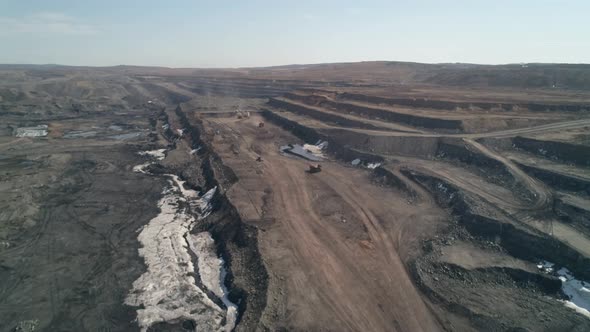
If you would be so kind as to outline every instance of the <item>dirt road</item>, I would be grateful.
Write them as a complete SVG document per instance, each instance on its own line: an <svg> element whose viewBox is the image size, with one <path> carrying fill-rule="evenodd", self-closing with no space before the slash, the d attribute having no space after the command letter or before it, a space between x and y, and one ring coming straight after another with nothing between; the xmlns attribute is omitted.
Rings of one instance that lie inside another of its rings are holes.
<svg viewBox="0 0 590 332"><path fill-rule="evenodd" d="M306 174L307 162L278 154L278 143L295 142L295 138L273 125L260 129L256 125L260 119L255 116L248 120L222 119L209 119L211 125L222 132L215 139L215 149L221 152L224 163L236 170L240 179L234 190L230 189L228 196L238 206L253 204L254 208L243 208L245 218L265 229L259 236L260 246L268 268L273 274L266 317L268 327L277 327L269 313L275 310L289 330L418 331L431 331L440 330L439 324L410 280L403 259L412 255L413 246L419 239L442 225L441 212L435 206L425 205L418 217L414 206L409 206L399 193L370 184L365 172L332 162L324 163L324 172L317 174ZM254 161L256 155L262 155L262 165ZM266 211L258 221L255 211ZM266 202L259 207L254 202ZM391 204L381 204L385 200Z"/></svg>
<svg viewBox="0 0 590 332"><path fill-rule="evenodd" d="M534 203L528 208L535 210L542 209L552 203L552 196L549 190L539 181L528 175L510 160L504 157L481 144L471 139L464 139L465 142L481 153L489 157L498 161L504 165L508 171L512 174L514 178L527 188L533 195L534 199Z"/></svg>
<svg viewBox="0 0 590 332"><path fill-rule="evenodd" d="M359 133L376 136L424 137L457 138L477 139L482 138L504 138L555 131L583 128L590 126L590 119L585 118L574 120L557 120L552 123L513 129L495 130L489 132L469 133L441 133L429 131L423 129L419 130L413 127L406 126L396 123L374 120L358 117L321 109L321 113L332 114L336 114L341 117L383 128L388 125L387 129L365 129L352 126L339 125L329 122L322 121L311 117L289 112L281 112L280 115L314 128L331 130L338 129L343 129ZM305 105L305 107L319 111L319 108L291 101L288 102L295 105Z"/></svg>

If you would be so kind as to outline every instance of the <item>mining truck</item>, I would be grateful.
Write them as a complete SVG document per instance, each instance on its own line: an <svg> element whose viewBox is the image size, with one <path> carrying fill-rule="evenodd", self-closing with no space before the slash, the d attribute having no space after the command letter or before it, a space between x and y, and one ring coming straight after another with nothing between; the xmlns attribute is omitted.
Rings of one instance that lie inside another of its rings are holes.
<svg viewBox="0 0 590 332"><path fill-rule="evenodd" d="M321 172L321 165L317 164L317 165L313 166L315 165L309 165L309 171L307 172L314 174L312 173L317 173Z"/></svg>

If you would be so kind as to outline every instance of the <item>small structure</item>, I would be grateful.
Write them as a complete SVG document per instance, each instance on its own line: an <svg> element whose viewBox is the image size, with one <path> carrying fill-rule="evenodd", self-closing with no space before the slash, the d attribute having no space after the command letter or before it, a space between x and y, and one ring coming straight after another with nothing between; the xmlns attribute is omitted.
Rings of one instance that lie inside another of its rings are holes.
<svg viewBox="0 0 590 332"><path fill-rule="evenodd" d="M43 137L48 135L48 126L46 125L37 125L39 126L30 127L26 127L16 128L14 131L14 135L18 137Z"/></svg>
<svg viewBox="0 0 590 332"><path fill-rule="evenodd" d="M288 153L312 161L322 161L324 158L323 150L328 146L328 142L319 140L315 145L309 144L304 144L303 146L298 144L290 144L280 147L280 151L284 153Z"/></svg>
<svg viewBox="0 0 590 332"><path fill-rule="evenodd" d="M312 161L322 161L322 158L316 155L305 149L301 145L297 144L289 144L287 145L279 147L281 152L290 154Z"/></svg>
<svg viewBox="0 0 590 332"><path fill-rule="evenodd" d="M264 122L260 122L258 126L259 128L263 128L264 126Z"/></svg>

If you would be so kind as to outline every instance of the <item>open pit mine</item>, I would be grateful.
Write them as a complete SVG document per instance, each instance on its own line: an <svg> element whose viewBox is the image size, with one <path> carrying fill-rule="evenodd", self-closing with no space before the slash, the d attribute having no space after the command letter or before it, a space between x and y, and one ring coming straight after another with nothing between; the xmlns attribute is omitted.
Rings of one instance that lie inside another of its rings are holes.
<svg viewBox="0 0 590 332"><path fill-rule="evenodd" d="M469 66L382 62L213 70L130 67L96 68L49 66L0 66L0 331L537 331L590 331L590 65Z"/></svg>

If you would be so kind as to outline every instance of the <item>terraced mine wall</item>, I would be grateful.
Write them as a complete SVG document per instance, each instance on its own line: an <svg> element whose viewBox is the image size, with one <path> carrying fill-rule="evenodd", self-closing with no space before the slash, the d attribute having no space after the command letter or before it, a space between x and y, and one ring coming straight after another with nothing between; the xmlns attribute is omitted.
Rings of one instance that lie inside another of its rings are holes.
<svg viewBox="0 0 590 332"><path fill-rule="evenodd" d="M193 87L185 86L181 87L197 94L204 95L211 93L212 94L220 95L237 96L247 98L257 98L279 96L287 90L266 87L262 86L227 85L222 83L208 83L200 84Z"/></svg>
<svg viewBox="0 0 590 332"><path fill-rule="evenodd" d="M222 191L218 190L211 202L214 211L196 231L206 231L210 232L228 268L226 280L226 284L229 291L229 301L238 304L239 315L238 320L239 327L246 331L255 330L261 315L266 305L266 295L268 284L268 276L258 249L257 229L243 222L236 209ZM192 148L200 148L198 154L203 179L207 188L217 187L226 188L237 181L237 177L230 168L225 166L209 144L202 139L202 124L197 121L190 122L180 106L178 106L175 111L191 142ZM247 315L243 314L248 310Z"/></svg>
<svg viewBox="0 0 590 332"><path fill-rule="evenodd" d="M319 111L309 108L298 105L293 104L280 100L274 98L270 98L268 104L270 106L283 109L297 114L301 114L323 121L336 124L337 125L348 127L364 129L376 130L383 129L376 126L366 123L350 119L333 114L323 112Z"/></svg>
<svg viewBox="0 0 590 332"><path fill-rule="evenodd" d="M334 139L342 143L346 142L346 144L355 149L377 154L394 155L429 158L436 156L440 139L437 137L422 137L400 136L378 135L373 135L342 129L323 129L320 131L324 132Z"/></svg>
<svg viewBox="0 0 590 332"><path fill-rule="evenodd" d="M502 163L481 153L472 151L466 146L462 139L458 138L442 138L439 143L437 154L440 157L454 159L466 163L475 165L482 168L491 169L495 171L501 171L505 173L510 174Z"/></svg>
<svg viewBox="0 0 590 332"><path fill-rule="evenodd" d="M436 129L441 129L454 130L458 131L462 130L462 121L458 120L438 119L402 113L375 108L331 101L324 97L320 96L305 96L289 93L284 96L290 99L302 101L308 104L319 104L325 107L329 107L340 112L350 112L360 116L371 118L377 118L393 122L398 122L417 127Z"/></svg>
<svg viewBox="0 0 590 332"><path fill-rule="evenodd" d="M566 104L562 105L558 105L538 104L530 103L528 104L523 104L522 107L526 108L531 111L560 111L575 112L579 112L590 111L590 105L570 105Z"/></svg>
<svg viewBox="0 0 590 332"><path fill-rule="evenodd" d="M319 104L327 102L328 100L325 96L315 95L311 94L309 95L302 95L294 93L286 93L282 96L288 99L299 101L305 103L309 105L319 105Z"/></svg>
<svg viewBox="0 0 590 332"><path fill-rule="evenodd" d="M553 210L560 219L561 220L568 223L572 223L584 229L588 232L590 232L590 211L582 209L578 207L568 203L560 199L556 199L554 205Z"/></svg>
<svg viewBox="0 0 590 332"><path fill-rule="evenodd" d="M338 96L343 99L382 104L404 106L410 107L449 110L453 110L457 108L461 108L478 107L484 109L488 109L499 108L507 110L513 109L511 106L498 103L471 103L463 103L450 101L426 99L427 98L390 98L351 93L342 93Z"/></svg>
<svg viewBox="0 0 590 332"><path fill-rule="evenodd" d="M377 167L371 174L374 180L380 181L386 185L394 187L399 189L406 194L411 201L415 200L418 196L415 190L409 186L406 182L393 172L385 167Z"/></svg>
<svg viewBox="0 0 590 332"><path fill-rule="evenodd" d="M468 318L469 320L477 330L488 331L501 331L506 329L507 326L496 320L477 311L472 310L468 306L455 302L446 295L440 292L442 285L432 284L432 277L430 273L443 271L447 274L452 275L459 275L464 280L474 280L474 282L478 282L482 279L494 278L494 282L504 279L511 280L513 284L534 284L542 291L547 294L558 294L561 286L560 279L516 269L503 267L480 268L472 270L468 270L453 264L432 264L425 260L419 259L410 263L408 267L408 271L419 288L423 293L431 299L444 305L449 311Z"/></svg>
<svg viewBox="0 0 590 332"><path fill-rule="evenodd" d="M500 239L500 244L512 255L518 258L537 263L541 259L547 260L566 267L583 279L590 279L590 260L556 239L532 231L526 231L517 227L510 223L491 216L484 216L473 208L479 206L474 200L467 197L462 191L443 180L429 175L408 171L401 171L404 175L428 187L435 197L439 205L450 208L453 215L459 219L459 223L475 236L493 240Z"/></svg>
<svg viewBox="0 0 590 332"><path fill-rule="evenodd" d="M462 121L458 120L438 119L413 115L368 107L351 104L334 102L332 101L328 101L323 104L336 109L355 113L361 116L374 117L394 122L398 122L417 127L436 129L446 129L459 131L463 129L462 125Z"/></svg>
<svg viewBox="0 0 590 332"><path fill-rule="evenodd" d="M583 166L590 166L590 146L580 145L562 142L539 140L518 136L513 139L513 144L522 149L547 158L555 158L563 161L577 164Z"/></svg>
<svg viewBox="0 0 590 332"><path fill-rule="evenodd" d="M180 87L186 89L195 93L205 95L210 93L218 95L237 96L249 98L276 97L293 90L313 86L319 87L328 85L335 86L349 86L354 85L349 82L340 81L332 81L328 83L324 81L275 80L261 79L250 79L231 77L203 77L187 79L187 77L166 77L169 79L181 84Z"/></svg>
<svg viewBox="0 0 590 332"><path fill-rule="evenodd" d="M516 109L527 109L531 111L558 111L577 112L590 111L590 105L584 104L575 105L573 104L556 104L520 103L504 103L482 102L459 102L439 100L435 100L423 98L390 98L351 93L340 93L339 98L380 104L395 105L422 108L426 108L448 110L453 110L459 108L463 109L478 108L485 110L491 110L495 109L509 111Z"/></svg>
<svg viewBox="0 0 590 332"><path fill-rule="evenodd" d="M169 104L178 104L189 101L191 99L188 97L183 95L167 89L158 85L151 83L143 83L141 86L151 93L164 101Z"/></svg>
<svg viewBox="0 0 590 332"><path fill-rule="evenodd" d="M302 125L296 122L283 117L271 111L264 109L261 113L265 118L288 131L289 131L302 140L310 143L314 143L320 140L328 141L328 152L337 158L344 161L348 162L358 158L368 162L382 162L384 161L383 157L369 153L358 151L338 140L334 140L332 136L327 136L319 132L315 129Z"/></svg>
<svg viewBox="0 0 590 332"><path fill-rule="evenodd" d="M528 200L534 199L533 193L528 189L519 181L513 175L505 164L478 151L473 149L460 138L451 138L447 137L440 139L437 157L441 159L460 162L465 167L475 166L472 170L484 177L488 181L492 183L510 188L514 194Z"/></svg>
<svg viewBox="0 0 590 332"><path fill-rule="evenodd" d="M526 165L516 162L518 165L520 167L529 174L554 187L564 190L578 192L584 192L590 195L590 181L584 179L555 172L548 170L535 167L530 165Z"/></svg>

